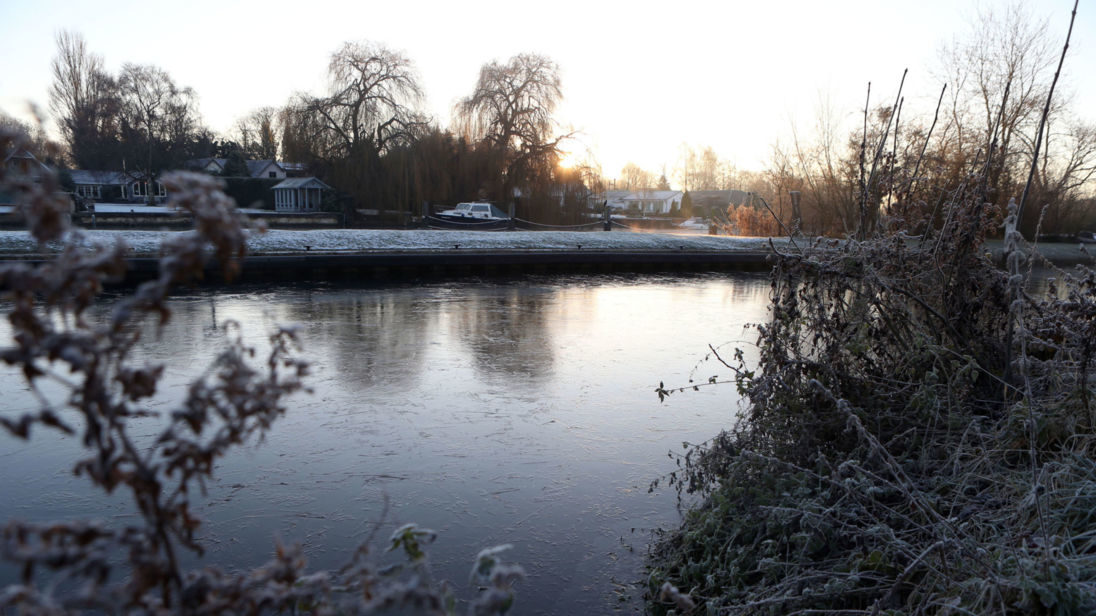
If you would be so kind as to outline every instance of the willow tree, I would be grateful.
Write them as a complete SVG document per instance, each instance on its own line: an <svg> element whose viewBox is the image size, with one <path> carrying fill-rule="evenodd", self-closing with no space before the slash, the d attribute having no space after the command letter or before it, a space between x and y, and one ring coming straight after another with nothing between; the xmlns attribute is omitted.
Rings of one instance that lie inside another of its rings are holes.
<svg viewBox="0 0 1096 616"><path fill-rule="evenodd" d="M411 143L428 126L424 116L418 111L423 95L413 63L401 53L371 42L346 42L332 56L328 67L329 89L326 96L301 98L283 129L289 133L294 146L283 153L290 156L295 149L311 150L314 165L331 170L331 180L338 189L353 196L354 201L361 203L383 199L385 175L380 159L393 150Z"/></svg>
<svg viewBox="0 0 1096 616"><path fill-rule="evenodd" d="M400 53L377 44L366 42L348 42L332 55L328 69L330 88L327 96L307 99L307 109L317 116L335 151L326 153L333 157L356 157L366 146L381 155L393 145L410 137L425 123L417 110L423 95L413 63Z"/></svg>
<svg viewBox="0 0 1096 616"><path fill-rule="evenodd" d="M552 175L560 155L559 146L571 134L560 134L553 115L562 97L561 82L558 65L546 57L533 54L519 54L503 64L493 61L482 67L473 93L458 103L455 110L457 124L463 136L470 141L483 141L492 148L501 172L499 181L501 197L509 203L515 186L536 184Z"/></svg>

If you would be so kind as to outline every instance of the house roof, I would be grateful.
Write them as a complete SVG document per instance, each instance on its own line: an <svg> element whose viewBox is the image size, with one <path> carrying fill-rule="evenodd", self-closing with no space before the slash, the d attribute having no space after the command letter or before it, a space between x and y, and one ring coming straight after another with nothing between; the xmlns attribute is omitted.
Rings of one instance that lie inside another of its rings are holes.
<svg viewBox="0 0 1096 616"><path fill-rule="evenodd" d="M314 177L304 177L302 178L288 178L272 187L272 190L285 189L312 188L319 188L327 190L333 190L333 188Z"/></svg>
<svg viewBox="0 0 1096 616"><path fill-rule="evenodd" d="M12 160L24 161L22 164L31 165L35 164L44 169L50 169L46 164L41 162L29 151L24 148L16 147L9 150L9 151L5 156L3 162L6 166Z"/></svg>
<svg viewBox="0 0 1096 616"><path fill-rule="evenodd" d="M244 160L249 177L259 177L272 165L279 168L284 172L287 168L285 164L269 159L264 160ZM208 157L188 160L185 166L192 169L205 170L212 163L216 164L223 173L229 159L225 158L212 158Z"/></svg>
<svg viewBox="0 0 1096 616"><path fill-rule="evenodd" d="M185 166L192 169L205 169L211 162L217 164L222 170L228 160L224 158L208 158L199 158L186 161Z"/></svg>
<svg viewBox="0 0 1096 616"><path fill-rule="evenodd" d="M70 175L75 185L121 185L127 182L127 178L124 173L113 171L87 170L71 170Z"/></svg>
<svg viewBox="0 0 1096 616"><path fill-rule="evenodd" d="M267 159L269 160L249 160L245 161L247 166L249 175L252 177L259 177L266 169L272 165L280 169L284 172L285 168L280 166L276 161Z"/></svg>
<svg viewBox="0 0 1096 616"><path fill-rule="evenodd" d="M606 193L610 200L668 200L682 197L681 191L665 190L641 190L637 191L617 190L611 190Z"/></svg>

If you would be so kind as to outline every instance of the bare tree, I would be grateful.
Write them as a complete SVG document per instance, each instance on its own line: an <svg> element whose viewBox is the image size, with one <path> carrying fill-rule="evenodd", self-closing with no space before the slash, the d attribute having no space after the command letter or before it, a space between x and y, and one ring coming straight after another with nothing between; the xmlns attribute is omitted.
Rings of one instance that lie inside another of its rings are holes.
<svg viewBox="0 0 1096 616"><path fill-rule="evenodd" d="M695 184L692 188L695 190L718 190L720 183L720 174L721 162L718 156L710 146L705 146L701 151L697 159Z"/></svg>
<svg viewBox="0 0 1096 616"><path fill-rule="evenodd" d="M1055 56L1047 31L1047 21L1032 16L1025 5L1015 3L1002 9L986 8L979 13L969 35L942 51L942 62L948 81L952 84L950 114L942 136L946 147L954 153L953 160L966 167L961 173L973 172L975 167L985 165L988 171L986 178L989 200L1002 205L1008 200L1010 184L1016 181L1018 167L1031 160L1022 138L1025 133L1033 134L1048 88Z"/></svg>
<svg viewBox="0 0 1096 616"><path fill-rule="evenodd" d="M629 190L650 190L655 188L656 184L656 180L654 174L641 168L634 163L629 162L622 168L620 177L622 188Z"/></svg>
<svg viewBox="0 0 1096 616"><path fill-rule="evenodd" d="M572 134L560 134L553 114L562 97L561 82L558 66L548 58L533 54L519 54L503 64L493 61L483 66L473 93L458 103L455 112L458 127L463 136L472 141L484 140L494 149L503 171L502 197L509 201L513 186L530 181L538 174L547 175L551 173L559 156L559 145Z"/></svg>
<svg viewBox="0 0 1096 616"><path fill-rule="evenodd" d="M112 145L116 139L118 106L117 92L114 81L104 69L101 56L90 52L83 37L77 33L62 30L56 35L57 53L51 63L52 82L49 91L50 107L55 116L73 162L76 166L86 168L103 168L115 162Z"/></svg>
<svg viewBox="0 0 1096 616"><path fill-rule="evenodd" d="M196 98L192 89L178 87L167 72L155 66L127 63L123 67L118 81L121 101L121 135L128 157L127 170L138 172L134 176L146 183L146 196L151 204L155 195L155 181L161 172L181 163L188 143L198 129Z"/></svg>
<svg viewBox="0 0 1096 616"><path fill-rule="evenodd" d="M15 148L25 148L31 151L36 157L45 162L52 164L58 163L63 156L63 152L60 145L50 140L44 128L41 123L32 124L16 119L0 110L0 131L12 136L11 146Z"/></svg>
<svg viewBox="0 0 1096 616"><path fill-rule="evenodd" d="M266 106L254 110L237 120L233 129L234 136L246 155L256 159L267 160L277 160L280 137L279 132L279 110L273 107Z"/></svg>
<svg viewBox="0 0 1096 616"><path fill-rule="evenodd" d="M682 142L678 148L678 158L674 173L680 186L686 192L696 189L696 178L697 158L696 151L686 143Z"/></svg>
<svg viewBox="0 0 1096 616"><path fill-rule="evenodd" d="M425 119L416 109L423 96L412 62L400 53L370 42L348 42L332 55L329 66L330 92L326 97L306 98L305 109L316 116L322 131L329 133L327 141L336 151L325 153L332 158L359 155L367 144L378 154L383 154L396 143L407 142L426 126Z"/></svg>

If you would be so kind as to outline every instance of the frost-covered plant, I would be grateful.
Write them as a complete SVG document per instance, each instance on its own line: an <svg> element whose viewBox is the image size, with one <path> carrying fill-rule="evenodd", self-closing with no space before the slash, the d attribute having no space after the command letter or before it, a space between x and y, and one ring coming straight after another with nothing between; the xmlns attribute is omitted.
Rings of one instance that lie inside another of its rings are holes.
<svg viewBox="0 0 1096 616"><path fill-rule="evenodd" d="M0 590L0 612L64 614L90 610L112 613L252 614L303 610L314 613L454 613L456 603L446 587L430 580L424 548L434 533L411 526L401 527L391 538L392 548L402 548L413 565L409 569L375 566L368 541L351 554L348 564L336 571L307 573L301 547L278 545L272 561L254 570L227 572L211 566L185 571L180 564L181 552L203 553L190 497L212 476L217 458L249 439L263 434L286 409L286 396L306 389L307 364L297 356L298 340L293 328L279 328L270 335L269 351L262 357L240 337L237 324L225 323L229 343L190 388L177 409L164 414L149 408L166 365L141 363L132 358L147 318L162 326L171 317L168 295L173 286L200 279L208 261L214 260L231 279L246 251L245 223L217 180L201 174L177 173L164 177L173 206L191 213L196 229L164 242L157 278L139 285L131 297L117 303L103 322L94 322L85 315L107 283L120 280L126 272L126 246L80 242L79 231L67 228L68 201L52 176L28 177L0 168L0 192L10 193L38 243L65 239L65 248L47 263L0 263L0 289L10 305L11 346L0 349L0 360L18 368L39 401L38 410L18 417L0 416L0 426L16 438L29 439L42 428L80 437L85 453L72 470L107 492L126 492L139 516L134 524L118 527L99 522L8 522L0 535L0 555L19 569L19 579ZM521 568L494 559L486 564L482 552L477 564L486 588L470 608L474 614L502 614L509 610ZM133 424L158 420L162 428L154 439L135 439ZM0 134L0 153L16 147L15 135ZM63 399L41 387L46 382L63 390Z"/></svg>
<svg viewBox="0 0 1096 616"><path fill-rule="evenodd" d="M986 174L994 155L992 146L966 179L948 193L942 209L943 227L916 239L882 230L857 240L818 242L801 251L775 255L769 321L757 327L760 358L755 370L747 370L739 353L736 382L748 400L736 426L701 445L686 445L668 481L680 491L702 496L679 530L665 534L652 561L648 596L654 613L761 614L1096 614L1096 403L1091 372L1096 341L1096 268L1059 271L1046 297L1029 293L1027 275L1039 252L1017 233L1018 207L1011 205L1005 223L1005 269L995 262L983 241L992 213L986 199ZM660 398L679 390L658 387Z"/></svg>
<svg viewBox="0 0 1096 616"><path fill-rule="evenodd" d="M1096 329L1096 272L1084 267L1075 274L1060 272L1053 295L1034 298L1025 288L1026 261L1033 253L1014 232L1015 210L1008 219L1009 270L1002 270L980 243L985 211L974 180L951 196L950 227L932 238L881 237L862 242L819 243L801 253L778 255L772 278L771 321L757 328L760 359L755 371L739 367L738 384L749 400L737 426L700 446L686 446L669 481L680 490L702 495L700 506L688 512L682 528L665 536L652 569L649 592L655 611L681 608L674 599L685 594L706 614L810 614L1086 614L1096 612L1096 463L1096 409L1091 371ZM667 584L680 590L676 595L663 592Z"/></svg>

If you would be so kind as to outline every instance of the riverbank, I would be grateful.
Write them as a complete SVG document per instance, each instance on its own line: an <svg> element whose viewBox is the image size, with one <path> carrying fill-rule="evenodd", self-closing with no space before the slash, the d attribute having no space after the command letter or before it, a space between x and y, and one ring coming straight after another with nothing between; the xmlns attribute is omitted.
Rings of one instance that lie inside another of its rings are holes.
<svg viewBox="0 0 1096 616"><path fill-rule="evenodd" d="M717 236L691 232L661 233L544 231L365 230L356 229L276 230L252 234L248 241L249 253L242 266L243 281L339 280L516 275L527 273L581 273L746 271L768 271L773 250L795 251L789 239ZM155 277L161 242L182 231L164 230L81 230L75 241L87 246L123 242L129 249L130 282ZM26 231L0 231L0 260L40 261L61 250L62 243L51 243L41 250ZM1045 262L1067 266L1092 260L1081 244L1039 244L1038 250ZM999 264L1002 259L1001 242L987 242L985 248ZM214 263L207 268L206 280L220 281L220 268Z"/></svg>
<svg viewBox="0 0 1096 616"><path fill-rule="evenodd" d="M769 242L768 238L740 238L689 233L673 234L668 233L523 231L485 232L434 230L327 230L272 230L248 237L249 255L244 259L242 274L245 280L308 280L487 275L512 275L526 273L700 271L744 270L757 271L768 269ZM131 250L129 261L132 279L141 280L155 275L160 244L178 231L83 231L73 240L89 247L121 241ZM21 232L0 232L0 259L38 261L61 249L61 243L48 244L42 252L28 234ZM207 271L207 280L219 280L218 268L212 264ZM776 246L783 246L788 240L774 240Z"/></svg>

